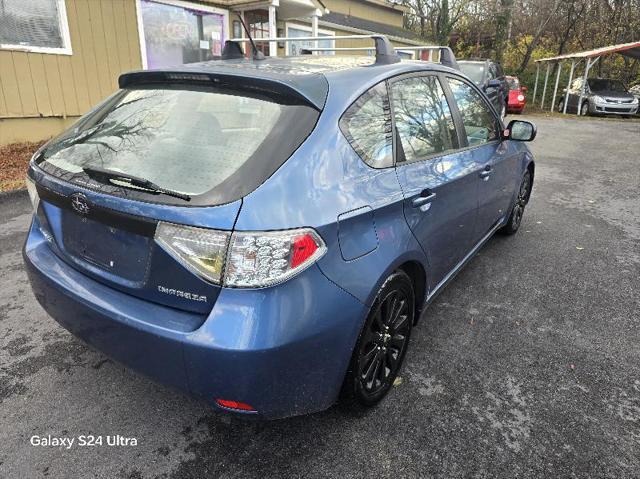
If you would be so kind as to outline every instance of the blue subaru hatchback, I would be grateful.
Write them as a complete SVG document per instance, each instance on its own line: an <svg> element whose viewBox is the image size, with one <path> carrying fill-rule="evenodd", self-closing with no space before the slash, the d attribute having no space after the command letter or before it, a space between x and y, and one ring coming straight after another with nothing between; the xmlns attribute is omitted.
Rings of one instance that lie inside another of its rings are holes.
<svg viewBox="0 0 640 479"><path fill-rule="evenodd" d="M505 127L480 90L455 68L455 59L443 51L449 65L398 59L386 39L378 39L377 57L305 56L259 60L239 58L195 64L167 70L134 72L120 76L120 90L34 154L28 171L28 188L36 210L23 252L34 294L45 310L66 329L114 359L161 382L204 398L218 409L273 419L323 410L341 399L356 407L373 406L387 394L407 353L412 328L427 304L495 232L516 233L530 194L535 170L532 156L523 142L535 138L535 126L518 120Z"/></svg>

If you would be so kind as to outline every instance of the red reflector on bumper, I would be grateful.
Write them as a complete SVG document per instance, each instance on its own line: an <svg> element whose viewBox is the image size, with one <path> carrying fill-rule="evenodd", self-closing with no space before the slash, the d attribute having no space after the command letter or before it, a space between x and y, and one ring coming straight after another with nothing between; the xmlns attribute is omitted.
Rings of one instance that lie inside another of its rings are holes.
<svg viewBox="0 0 640 479"><path fill-rule="evenodd" d="M229 409L233 409L243 411L256 412L256 410L251 406L245 403L235 401L220 399L216 399L216 403L220 406Z"/></svg>

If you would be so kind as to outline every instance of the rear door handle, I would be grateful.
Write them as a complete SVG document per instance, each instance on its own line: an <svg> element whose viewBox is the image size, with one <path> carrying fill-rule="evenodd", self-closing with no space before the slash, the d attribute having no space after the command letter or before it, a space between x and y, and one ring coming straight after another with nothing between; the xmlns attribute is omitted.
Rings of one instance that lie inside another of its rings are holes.
<svg viewBox="0 0 640 479"><path fill-rule="evenodd" d="M419 207L431 201L436 197L436 193L431 191L430 189L424 189L420 194L420 196L412 200L412 207Z"/></svg>
<svg viewBox="0 0 640 479"><path fill-rule="evenodd" d="M492 172L492 167L490 166L486 166L479 174L480 178L481 178L486 181L490 176Z"/></svg>

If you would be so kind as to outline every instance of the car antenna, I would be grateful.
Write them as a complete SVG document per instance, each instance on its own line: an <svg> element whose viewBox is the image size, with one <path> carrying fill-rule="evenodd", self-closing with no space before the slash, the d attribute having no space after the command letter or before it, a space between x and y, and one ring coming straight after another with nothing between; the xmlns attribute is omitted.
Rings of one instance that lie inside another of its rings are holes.
<svg viewBox="0 0 640 479"><path fill-rule="evenodd" d="M265 58L264 54L259 50L258 50L256 45L242 16L238 13L238 17L249 40L251 45L253 57L254 60L264 60Z"/></svg>

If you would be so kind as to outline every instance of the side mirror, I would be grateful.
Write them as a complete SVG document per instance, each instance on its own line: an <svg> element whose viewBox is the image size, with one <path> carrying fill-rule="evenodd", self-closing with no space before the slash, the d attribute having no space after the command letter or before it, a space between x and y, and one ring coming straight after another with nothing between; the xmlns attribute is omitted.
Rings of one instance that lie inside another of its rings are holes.
<svg viewBox="0 0 640 479"><path fill-rule="evenodd" d="M521 89L522 92L526 92L528 91L528 87L526 86L522 86Z"/></svg>
<svg viewBox="0 0 640 479"><path fill-rule="evenodd" d="M499 88L503 85L502 84L499 80L495 79L490 79L485 85L485 89L492 88Z"/></svg>
<svg viewBox="0 0 640 479"><path fill-rule="evenodd" d="M502 137L505 140L523 141L526 142L534 140L537 134L537 129L534 123L521 120L512 120L503 132Z"/></svg>

